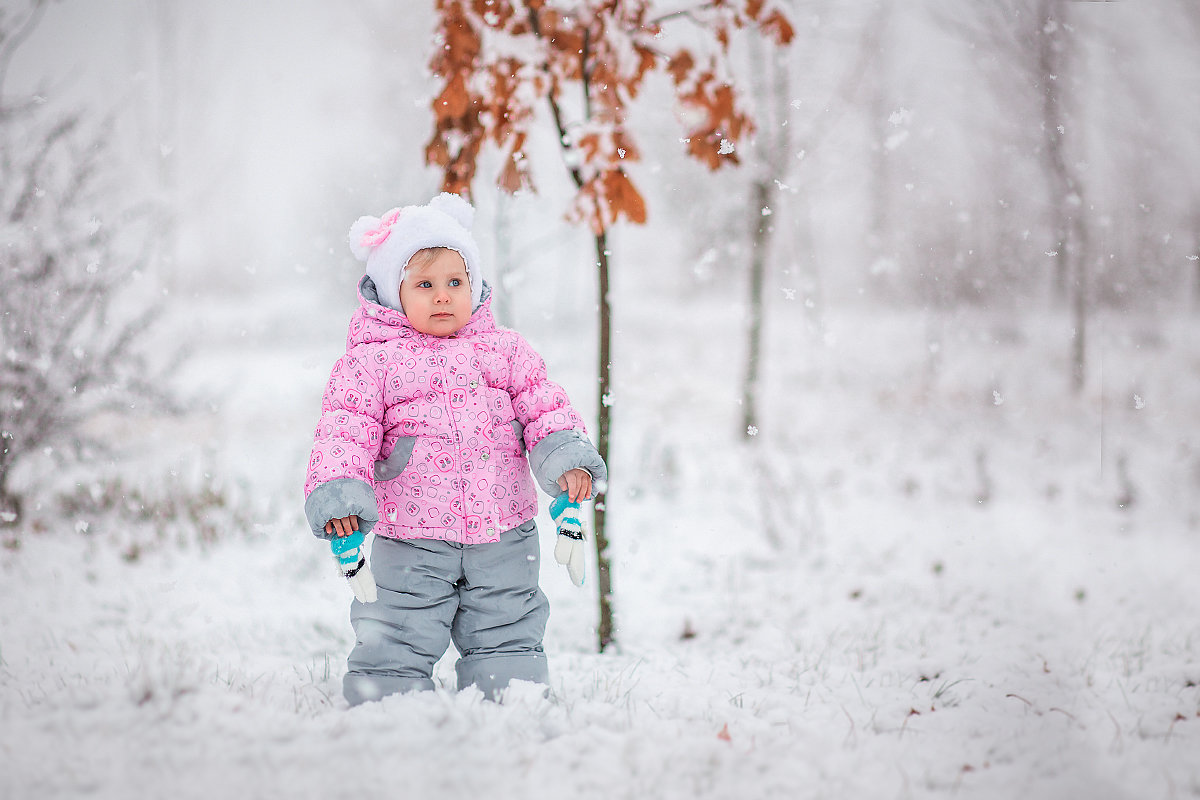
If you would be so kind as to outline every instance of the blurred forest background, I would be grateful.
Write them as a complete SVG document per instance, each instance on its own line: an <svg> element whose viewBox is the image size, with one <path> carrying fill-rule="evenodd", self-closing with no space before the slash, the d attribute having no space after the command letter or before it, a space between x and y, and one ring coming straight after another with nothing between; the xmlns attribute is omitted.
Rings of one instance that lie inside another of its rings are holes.
<svg viewBox="0 0 1200 800"><path fill-rule="evenodd" d="M1026 315L1063 320L1062 357L1044 365L1072 393L1084 392L1100 371L1096 329L1130 322L1148 343L1169 335L1155 322L1200 311L1200 6L1187 0L1108 2L1013 0L991 3L792 0L783 4L797 31L792 47L777 49L749 36L734 40L730 73L757 121L757 133L735 153L742 168L712 173L686 158L681 124L664 77L634 102L631 113L644 158L630 170L648 201L645 227L617 226L615 292L679 307L701 298L732 298L744 320L762 313L767 341L806 330L819 341L830 309L885 308L915 312L926 344L925 368L935 376L945 336L966 314L998 320L999 336L1024 336ZM24 264L75 263L122 298L95 314L89 346L118 330L108 356L82 360L78 342L59 342L53 358L110 363L103 400L120 406L118 386L149 399L176 343L202 348L202 331L157 339L129 376L118 374L153 321L119 310L151 308L158 316L212 319L223 298L252 298L283 317L344 319L354 300L347 288L359 268L344 248L345 228L357 215L427 198L438 189L440 174L423 163L436 85L428 70L434 11L426 4L375 0L183 3L178 0L97 0L36 3L6 0L0 71L10 260L5 264L7 392L29 382L19 369L52 358L18 346L24 317L54 279L51 272L11 281ZM562 219L569 191L551 124L529 148L537 190L510 197L489 185L500 166L484 158L476 188L480 234L494 266L500 320L515 326L566 307L590 320L596 294L586 234ZM20 451L17 428L42 429L23 398L5 408L6 452ZM31 186L48 215L40 226L29 224ZM56 170L57 179L19 178L23 166ZM295 329L253 330L261 341L298 334ZM94 252L84 258L69 241L74 230ZM763 423L747 411L741 427L755 430ZM76 394L77 374L57 391ZM92 295L85 275L78 302Z"/></svg>
<svg viewBox="0 0 1200 800"><path fill-rule="evenodd" d="M1178 308L1200 304L1198 150L1200 7L1185 0L1094 2L1011 0L978 6L935 0L914 3L795 0L785 4L798 32L794 47L776 50L742 41L732 77L753 103L760 134L741 171L713 177L686 164L667 108L651 92L637 104L651 153L640 179L656 195L651 225L721 264L695 273L688 258L676 260L680 288L713 280L736 283L745 259L745 214L754 182L768 176L777 188L778 274L807 297L846 303L862 295L885 302L999 304L1049 302L1067 295L1073 277L1059 250L1065 214L1078 228L1080 259L1090 267L1089 303L1097 307ZM341 222L367 208L435 190L437 173L423 164L422 149L430 134L432 8L420 2L398 7L376 0L190 4L171 0L52 1L26 43L5 58L5 98L37 94L42 118L84 107L86 124L110 123L113 152L104 165L122 197L153 202L159 217L154 273L180 290L253 289L343 264ZM538 186L551 195L560 179L551 160ZM8 0L5 18L12 21L29 3ZM1040 22L1047 8L1061 21L1053 31Z"/></svg>

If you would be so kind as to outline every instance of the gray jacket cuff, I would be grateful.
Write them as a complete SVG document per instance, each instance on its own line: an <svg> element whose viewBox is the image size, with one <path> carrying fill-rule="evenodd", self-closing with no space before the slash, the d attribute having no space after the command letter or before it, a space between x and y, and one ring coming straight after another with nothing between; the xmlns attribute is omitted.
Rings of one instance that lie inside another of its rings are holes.
<svg viewBox="0 0 1200 800"><path fill-rule="evenodd" d="M587 470L592 476L594 481L606 481L608 475L606 466L596 449L580 430L568 430L550 434L541 440L529 453L529 463L534 476L542 490L552 497L563 492L556 481L569 470L578 468Z"/></svg>
<svg viewBox="0 0 1200 800"><path fill-rule="evenodd" d="M325 525L331 520L356 515L360 521L360 531L367 534L379 519L374 489L371 485L361 480L350 478L340 478L321 484L310 493L305 503L305 513L313 534L321 539L329 539L332 535L325 533Z"/></svg>

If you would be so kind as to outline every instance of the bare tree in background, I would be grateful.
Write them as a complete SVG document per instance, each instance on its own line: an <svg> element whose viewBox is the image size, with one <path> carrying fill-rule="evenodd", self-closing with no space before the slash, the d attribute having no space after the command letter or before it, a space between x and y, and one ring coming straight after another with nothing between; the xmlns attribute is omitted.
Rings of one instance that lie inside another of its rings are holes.
<svg viewBox="0 0 1200 800"><path fill-rule="evenodd" d="M1200 312L1200 189L1192 187L1190 223L1192 238L1191 252L1187 256L1193 264L1193 302L1196 310ZM1178 0L1179 9L1183 15L1191 34L1192 42L1200 40L1200 5L1192 0ZM1196 68L1195 74L1200 75L1200 48L1192 47L1191 52ZM1200 95L1200 87L1193 87L1194 95L1189 99L1194 102Z"/></svg>
<svg viewBox="0 0 1200 800"><path fill-rule="evenodd" d="M1065 0L1037 0L1034 21L1040 27L1034 32L1033 43L1037 58L1037 72L1034 79L1042 97L1042 157L1049 184L1054 239L1057 248L1055 288L1059 297L1069 296L1075 324L1072 346L1072 387L1079 392L1085 383L1089 288L1089 266L1090 250L1084 193L1081 177L1068 149L1072 140L1079 146L1068 108L1074 74L1072 60L1073 31L1068 25Z"/></svg>
<svg viewBox="0 0 1200 800"><path fill-rule="evenodd" d="M1074 324L1071 358L1071 386L1077 392L1085 383L1089 287L1090 246L1084 187L1078 164L1081 154L1080 128L1074 124L1073 103L1079 95L1077 65L1079 32L1068 17L1069 0L1003 0L999 2L956 7L954 14L941 17L943 24L986 55L991 88L1003 96L1025 96L1036 100L1038 130L1029 138L1046 184L1048 227L1047 253L1053 260L1052 288L1056 299L1069 302Z"/></svg>
<svg viewBox="0 0 1200 800"><path fill-rule="evenodd" d="M759 399L765 316L764 300L767 265L770 258L781 181L787 173L790 149L789 111L791 98L787 51L772 50L768 55L761 39L753 38L749 44L751 56L751 89L756 101L759 125L754 144L756 154L752 161L754 173L751 181L750 230L749 313L747 336L747 351L743 384L741 433L745 439L756 437L760 423Z"/></svg>
<svg viewBox="0 0 1200 800"><path fill-rule="evenodd" d="M101 410L127 410L150 401L166 403L166 394L150 373L141 345L154 312L150 302L122 304L118 301L144 268L145 255L127 255L130 249L149 240L133 233L143 213L121 210L118 197L105 185L109 131L81 112L53 118L40 100L9 101L4 92L4 78L14 53L40 21L49 0L35 0L24 12L0 14L0 226L4 244L0 255L0 407L0 525L13 525L21 519L23 501L12 481L14 467L32 453L85 454L84 422Z"/></svg>
<svg viewBox="0 0 1200 800"><path fill-rule="evenodd" d="M887 68L890 53L886 44L885 33L893 13L893 3L885 2L880 5L877 16L880 41L876 56L877 64L868 77L867 96L864 108L869 117L871 173L873 184L870 196L868 243L870 250L872 274L887 274L895 269L898 258L894 233L894 169L889 142L894 126L893 115L896 111L892 98L891 73Z"/></svg>
<svg viewBox="0 0 1200 800"><path fill-rule="evenodd" d="M792 77L799 57L815 55L829 34L825 27L812 27L800 33L812 38L802 46L784 49L764 48L761 38L748 41L750 84L758 126L750 147L746 148L750 174L748 296L748 314L745 370L742 387L741 436L751 441L762 426L760 401L766 319L766 288L776 231L806 224L806 220L784 220L780 213L784 184L796 183L795 192L802 195L804 181L798 174L805 166L797 156L819 153L837 123L853 106L857 94L878 53L883 29L887 22L886 4L868 14L864 25L856 32L859 45L829 95L814 103L796 104ZM805 11L822 18L832 9L832 2L806 4ZM796 111L799 104L807 113Z"/></svg>

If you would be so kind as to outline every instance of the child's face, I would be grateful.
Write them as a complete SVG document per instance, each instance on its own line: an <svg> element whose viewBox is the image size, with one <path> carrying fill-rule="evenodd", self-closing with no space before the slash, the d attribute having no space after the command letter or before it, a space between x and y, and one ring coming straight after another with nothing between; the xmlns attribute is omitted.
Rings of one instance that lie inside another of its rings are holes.
<svg viewBox="0 0 1200 800"><path fill-rule="evenodd" d="M417 265L410 263L399 289L400 299L403 310L413 328L422 333L443 337L452 335L468 323L471 316L471 291L464 261L455 250L440 250L433 258Z"/></svg>

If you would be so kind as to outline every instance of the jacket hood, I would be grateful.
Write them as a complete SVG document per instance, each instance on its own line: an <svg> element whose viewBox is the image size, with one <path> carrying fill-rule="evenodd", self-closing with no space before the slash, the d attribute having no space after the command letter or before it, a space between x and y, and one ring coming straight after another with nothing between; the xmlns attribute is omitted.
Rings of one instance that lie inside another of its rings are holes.
<svg viewBox="0 0 1200 800"><path fill-rule="evenodd" d="M347 338L347 349L363 344L381 343L402 338L437 339L438 337L422 333L413 328L407 316L401 312L382 305L378 298L378 291L374 282L369 276L364 275L358 285L359 307L351 317ZM495 329L495 323L490 309L491 285L484 280L480 300L473 310L470 320L455 336L461 336Z"/></svg>

